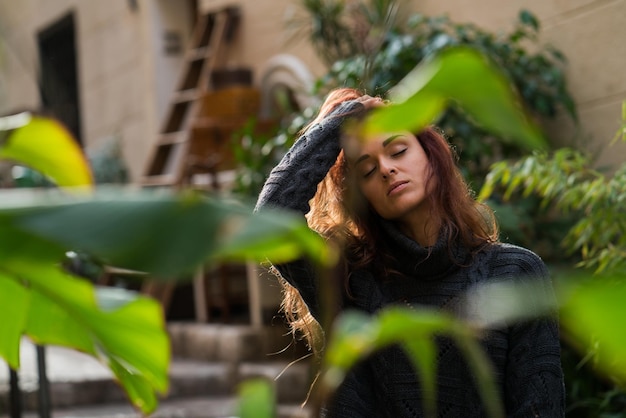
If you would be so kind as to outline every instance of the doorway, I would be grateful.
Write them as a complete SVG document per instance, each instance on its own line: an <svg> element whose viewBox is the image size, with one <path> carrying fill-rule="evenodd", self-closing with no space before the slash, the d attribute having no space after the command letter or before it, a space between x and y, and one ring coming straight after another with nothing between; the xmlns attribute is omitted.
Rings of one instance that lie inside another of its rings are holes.
<svg viewBox="0 0 626 418"><path fill-rule="evenodd" d="M77 60L76 45L76 34L74 13L70 13L39 32L37 37L38 43L40 66L40 94L44 112L60 120L82 146Z"/></svg>

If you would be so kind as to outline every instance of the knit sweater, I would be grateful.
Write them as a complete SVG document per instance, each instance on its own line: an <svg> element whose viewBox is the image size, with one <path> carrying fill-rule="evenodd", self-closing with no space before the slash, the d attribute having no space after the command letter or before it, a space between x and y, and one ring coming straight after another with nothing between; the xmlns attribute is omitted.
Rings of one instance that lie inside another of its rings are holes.
<svg viewBox="0 0 626 418"><path fill-rule="evenodd" d="M383 240L387 250L395 256L389 270L400 273L390 280L379 280L371 269L364 268L351 271L349 284L350 298L344 295L343 309L356 309L373 314L385 307L396 304L433 307L465 319L469 314L463 297L469 289L483 283L495 281L510 281L531 278L540 282L548 295L552 297L552 289L545 265L537 255L528 250L513 245L491 244L475 256L460 245L449 247L443 235L432 248L427 249L400 232L392 222L383 222ZM508 417L562 417L564 413L564 388L560 357L558 322L553 318L540 318L492 329L482 337L481 343L492 365ZM373 354L352 369L327 405L326 415L330 417L422 417L424 413L420 380L405 353L399 347L393 346ZM293 146L271 173L259 197L257 208L272 207L289 208L305 214L309 211L308 201L315 195L317 186L334 163L340 150L339 130L345 116L363 111L363 106L356 102L348 102L341 105L320 123L310 128ZM453 417L485 417L485 411L466 360L450 338L437 337L437 416L442 418ZM276 266L284 278L298 290L314 317L319 318L318 286L313 267L304 259Z"/></svg>

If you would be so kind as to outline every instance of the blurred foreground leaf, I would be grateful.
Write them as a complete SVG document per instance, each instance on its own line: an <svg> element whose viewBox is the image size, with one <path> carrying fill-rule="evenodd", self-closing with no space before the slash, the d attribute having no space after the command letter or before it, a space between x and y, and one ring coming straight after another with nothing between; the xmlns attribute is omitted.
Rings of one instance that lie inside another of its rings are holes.
<svg viewBox="0 0 626 418"><path fill-rule="evenodd" d="M237 416L241 418L272 418L276 417L275 407L276 403L275 395L272 383L266 379L258 378L245 381L240 385L238 392L239 397L238 402L238 407L239 413Z"/></svg>
<svg viewBox="0 0 626 418"><path fill-rule="evenodd" d="M170 352L161 306L155 301L121 289L97 289L89 282L66 273L60 266L67 248L60 242L54 242L25 229L19 222L20 216L36 207L41 210L45 206L38 194L27 190L26 194L4 192L1 200L4 211L0 219L0 312L4 318L10 318L0 329L0 357L4 358L13 369L19 369L20 340L24 334L38 344L52 344L74 348L96 357L110 368L126 392L131 402L145 413L153 412L157 403L155 392L165 393L168 386L167 374ZM28 166L44 174L66 191L77 186L89 189L93 182L88 164L76 142L60 123L52 119L33 117L27 113L0 118L0 157Z"/></svg>
<svg viewBox="0 0 626 418"><path fill-rule="evenodd" d="M52 344L74 348L93 356L109 366L129 396L130 400L144 412L151 412L156 406L155 390L163 394L167 389L167 370L170 357L169 342L165 329L161 306L154 300L120 289L125 295L122 303L118 297L115 304L108 300L114 297L109 289L97 289L84 279L74 277L62 271L60 267L26 254L6 257L3 250L0 260L0 292L4 299L13 299L3 306L3 313L12 319L11 326L3 327L0 333L0 355L15 369L19 368L19 345L22 335L29 336L36 344Z"/></svg>
<svg viewBox="0 0 626 418"><path fill-rule="evenodd" d="M8 159L30 167L51 178L60 187L90 187L93 182L90 168L78 144L64 126L54 119L34 116L26 112L16 115L0 118L0 136L2 140L0 146L0 159Z"/></svg>
<svg viewBox="0 0 626 418"><path fill-rule="evenodd" d="M54 120L24 113L0 119L0 157L28 166L47 176L63 189L44 192L25 190L3 191L0 200L0 315L12 319L0 328L0 355L15 369L19 368L20 339L25 335L38 344L53 344L77 349L98 358L111 369L133 404L145 414L154 411L157 405L156 392L163 393L167 390L170 349L161 305L154 300L122 289L96 288L88 281L68 274L61 267L67 251L78 251L95 257L103 263L150 273L151 278L180 278L200 264L221 260L263 260L269 256L278 261L285 261L306 254L319 263L332 262L322 240L308 229L303 221L287 213L259 213L253 217L251 207L204 198L197 195L159 196L115 190L93 196L68 196L65 192L77 186L91 186L92 178L88 164L77 144L64 127Z"/></svg>
<svg viewBox="0 0 626 418"><path fill-rule="evenodd" d="M474 327L487 328L554 314L558 309L562 336L585 357L591 355L596 369L622 387L626 387L626 357L623 352L626 345L626 334L619 331L626 318L626 275L618 274L588 277L580 272L573 276L559 277L555 282L555 299L546 291L545 282L537 281L522 281L484 285L477 288L467 295L467 303L474 315Z"/></svg>
<svg viewBox="0 0 626 418"><path fill-rule="evenodd" d="M53 194L49 199L17 194L5 197L4 208L0 207L0 228L5 225L7 229L0 229L0 237L10 232L12 241L24 248L40 243L33 251L58 253L64 250L81 251L98 257L105 263L119 267L147 272L155 278L172 279L193 271L199 264L221 260L248 261L252 259L261 261L268 257L274 262L282 262L306 255L318 263L327 264L333 260L321 238L309 229L300 217L284 211L270 211L253 214L252 208L236 203L230 203L194 194L170 195L158 195L143 193L130 193L121 190L84 198L69 198Z"/></svg>
<svg viewBox="0 0 626 418"><path fill-rule="evenodd" d="M302 219L289 213L271 211L253 214L251 207L220 201L194 194L160 195L118 191L79 197L69 197L56 191L44 193L22 190L2 193L0 208L0 312L12 320L9 326L0 327L0 354L14 368L19 368L19 341L24 334L39 344L53 344L75 348L99 359L109 366L133 403L145 413L153 412L157 404L156 392L163 393L167 390L167 371L170 355L162 308L156 301L122 289L96 288L89 282L64 272L60 265L68 250L89 253L108 264L149 273L149 278L180 279L200 264L228 260L246 261L271 259L283 261L307 255L319 263L331 263L324 241L308 228Z"/></svg>
<svg viewBox="0 0 626 418"><path fill-rule="evenodd" d="M394 104L376 110L369 119L366 129L371 132L392 132L400 130L417 131L432 123L444 110L448 104L453 103L457 105L479 125L491 132L527 148L545 148L545 140L540 130L533 122L524 109L519 95L502 71L484 55L474 49L467 47L455 47L446 50L417 66L396 86L390 92L389 96Z"/></svg>
<svg viewBox="0 0 626 418"><path fill-rule="evenodd" d="M621 331L626 317L626 274L598 277L580 282L576 281L565 287L562 293L561 322L566 338L584 355L593 352L593 362L596 369L622 387L626 387L626 357L623 352L626 345L626 333Z"/></svg>

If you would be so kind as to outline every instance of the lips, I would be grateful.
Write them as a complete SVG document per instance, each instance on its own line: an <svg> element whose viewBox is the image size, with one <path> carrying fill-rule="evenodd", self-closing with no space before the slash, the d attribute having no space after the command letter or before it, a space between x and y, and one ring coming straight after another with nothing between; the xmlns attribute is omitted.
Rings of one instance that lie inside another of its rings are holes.
<svg viewBox="0 0 626 418"><path fill-rule="evenodd" d="M407 181L397 181L393 183L392 183L388 189L387 194L388 196L393 194L394 192L398 192L404 188L403 186L409 182Z"/></svg>

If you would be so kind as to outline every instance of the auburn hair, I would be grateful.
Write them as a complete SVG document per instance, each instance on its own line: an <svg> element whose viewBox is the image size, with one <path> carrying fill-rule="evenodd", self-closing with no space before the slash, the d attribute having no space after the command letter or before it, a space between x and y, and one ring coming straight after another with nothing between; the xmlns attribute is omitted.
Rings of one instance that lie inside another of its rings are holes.
<svg viewBox="0 0 626 418"><path fill-rule="evenodd" d="M310 203L310 212L306 215L308 226L326 239L338 242L345 248L343 260L346 272L343 287L349 297L348 282L351 270L362 268L372 268L378 276L384 279L392 276L386 268L394 257L386 251L381 239L381 219L366 201L352 180L348 161L343 150L319 186ZM431 218L438 222L439 232L444 233L450 249L458 242L473 255L489 244L497 241L498 230L493 213L487 206L477 202L458 168L456 155L443 134L436 127L428 127L415 135L430 162L426 187L430 191L428 195L431 211ZM323 332L309 311L296 289L281 278L283 289L282 307L294 335L302 334L314 352L319 352L323 346ZM340 88L329 93L317 116L304 130L322 120L341 103L361 97L362 93L352 88ZM466 260L451 260L457 264Z"/></svg>

